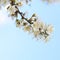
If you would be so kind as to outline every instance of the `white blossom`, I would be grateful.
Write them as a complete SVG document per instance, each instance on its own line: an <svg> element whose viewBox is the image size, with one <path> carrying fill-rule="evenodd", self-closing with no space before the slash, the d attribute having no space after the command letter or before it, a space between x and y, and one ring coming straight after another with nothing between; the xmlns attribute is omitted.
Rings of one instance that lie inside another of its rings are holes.
<svg viewBox="0 0 60 60"><path fill-rule="evenodd" d="M14 6L10 5L9 4L8 9L10 15L15 15L15 13L17 10L17 8L13 5Z"/></svg>
<svg viewBox="0 0 60 60"><path fill-rule="evenodd" d="M41 21L39 20L41 19L38 19L36 14L35 13L29 18L28 19L25 15L25 13L21 12L19 7L23 5L25 2L26 4L30 1L32 0L0 0L0 5L5 5L7 6L5 8L7 9L11 17L16 17L16 27L20 28L21 26L23 30L33 34L34 36L34 37L42 39L40 38L43 38L46 42L50 36L50 35L53 31L53 26L52 25L48 25ZM43 0L41 1L54 2L59 0ZM8 5L6 5L6 4L7 4ZM18 15L19 15L19 16L18 17ZM18 18L19 18L19 19L18 20Z"/></svg>
<svg viewBox="0 0 60 60"><path fill-rule="evenodd" d="M53 31L53 26L52 25L48 25L47 27L47 31L45 31L49 34L51 34Z"/></svg>
<svg viewBox="0 0 60 60"><path fill-rule="evenodd" d="M0 0L0 5L7 5L8 2L9 4L9 0Z"/></svg>
<svg viewBox="0 0 60 60"><path fill-rule="evenodd" d="M49 3L60 3L60 0L43 0L41 1L45 1Z"/></svg>

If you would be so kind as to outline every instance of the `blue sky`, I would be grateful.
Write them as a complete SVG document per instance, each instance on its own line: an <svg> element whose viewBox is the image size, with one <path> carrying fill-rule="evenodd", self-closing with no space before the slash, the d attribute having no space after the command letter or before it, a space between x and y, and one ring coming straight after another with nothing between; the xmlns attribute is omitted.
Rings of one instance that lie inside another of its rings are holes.
<svg viewBox="0 0 60 60"><path fill-rule="evenodd" d="M16 28L15 23L14 21L10 21L10 18L5 17L7 18L4 19L9 21L7 23L5 22L6 23L1 25L0 23L1 27L0 25L0 60L60 60L60 46L59 48L60 44L60 4L48 4L45 2L46 3L39 1L41 0L35 0L37 1L33 0L32 5L31 3L31 7L26 7L25 9L25 6L23 10L26 9L24 10L29 9L27 10L31 13L28 14L31 14L35 12L36 12L41 19L46 23L49 24L53 24L54 28L54 31L52 35L50 40L46 43L42 42L44 41L38 40L38 42L35 38L34 40L33 37L27 33L22 30L23 29ZM0 15L0 21L2 18L1 17L3 16ZM4 15L6 16L7 15L4 11Z"/></svg>

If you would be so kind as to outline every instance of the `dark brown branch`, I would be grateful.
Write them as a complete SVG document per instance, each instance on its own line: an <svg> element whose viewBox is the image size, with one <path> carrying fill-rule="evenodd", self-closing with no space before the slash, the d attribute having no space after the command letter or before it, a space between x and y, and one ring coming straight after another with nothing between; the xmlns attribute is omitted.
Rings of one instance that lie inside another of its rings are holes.
<svg viewBox="0 0 60 60"><path fill-rule="evenodd" d="M22 12L18 11L18 12L21 16L23 20L24 18L29 24L33 24L31 21L24 17Z"/></svg>
<svg viewBox="0 0 60 60"><path fill-rule="evenodd" d="M28 21L28 19L24 17L24 13L19 11L19 10L15 3L13 2L15 1L11 1L10 5L11 3L11 5L15 5L15 8L17 8L17 11L15 12L16 16L18 12L23 20L24 18L29 24L33 24L30 19Z"/></svg>

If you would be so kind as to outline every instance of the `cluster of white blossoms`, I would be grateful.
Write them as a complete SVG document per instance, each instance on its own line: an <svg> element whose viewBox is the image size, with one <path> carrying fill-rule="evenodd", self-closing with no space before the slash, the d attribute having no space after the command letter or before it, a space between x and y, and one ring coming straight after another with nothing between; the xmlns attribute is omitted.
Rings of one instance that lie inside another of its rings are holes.
<svg viewBox="0 0 60 60"><path fill-rule="evenodd" d="M60 3L60 0L43 0L41 1L45 1L49 3Z"/></svg>
<svg viewBox="0 0 60 60"><path fill-rule="evenodd" d="M7 5L10 1L11 0L0 0L0 5Z"/></svg>
<svg viewBox="0 0 60 60"><path fill-rule="evenodd" d="M19 8L19 6L20 6L24 5L22 3L23 1L27 3L32 0L1 0L0 1L0 5L2 1L2 4L5 4L9 1L9 4L7 5L7 9L11 17L16 17L15 21L16 19L16 27L22 28L23 30L33 34L34 36L35 37L39 39L40 37L40 39L43 38L45 40L47 40L53 31L53 26L51 25L47 25L43 22L39 20L35 13L29 18L25 17L25 13L21 12ZM19 14L21 18L19 19L18 20L18 16Z"/></svg>
<svg viewBox="0 0 60 60"><path fill-rule="evenodd" d="M29 2L33 0L19 0L22 2L27 4Z"/></svg>
<svg viewBox="0 0 60 60"><path fill-rule="evenodd" d="M23 29L23 30L33 34L35 38L36 36L37 39L41 39L42 38L46 41L47 41L50 35L53 31L53 26L51 25L47 25L41 21L37 19L35 14L33 14L33 15L30 19L29 18L27 22L24 18L23 20L21 19L22 20L17 19L16 22L16 26L18 27ZM31 23L29 23L30 20ZM22 28L22 27L23 27L24 28Z"/></svg>
<svg viewBox="0 0 60 60"><path fill-rule="evenodd" d="M7 9L10 15L12 16L16 15L16 11L18 10L15 5L10 5L10 3L7 7Z"/></svg>
<svg viewBox="0 0 60 60"><path fill-rule="evenodd" d="M14 5L14 3L19 6L22 6L24 3L29 4L27 3L32 1L30 0L0 0L0 6L4 6L7 5L12 2Z"/></svg>

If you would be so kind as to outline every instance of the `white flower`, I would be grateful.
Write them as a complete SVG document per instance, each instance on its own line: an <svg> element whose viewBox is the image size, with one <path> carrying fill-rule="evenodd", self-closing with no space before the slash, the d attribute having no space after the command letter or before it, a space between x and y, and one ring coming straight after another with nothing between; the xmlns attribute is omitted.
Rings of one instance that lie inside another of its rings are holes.
<svg viewBox="0 0 60 60"><path fill-rule="evenodd" d="M16 27L21 27L21 21L17 19L16 20Z"/></svg>
<svg viewBox="0 0 60 60"><path fill-rule="evenodd" d="M42 21L39 23L39 27L44 28L45 26L45 25Z"/></svg>
<svg viewBox="0 0 60 60"><path fill-rule="evenodd" d="M34 30L39 30L39 29L43 30L45 28L45 24L43 22L37 21L35 22L34 22L33 26Z"/></svg>
<svg viewBox="0 0 60 60"><path fill-rule="evenodd" d="M7 5L5 4L9 3L10 0L0 0L0 5Z"/></svg>
<svg viewBox="0 0 60 60"><path fill-rule="evenodd" d="M23 4L23 2L18 2L16 3L18 6L22 6Z"/></svg>
<svg viewBox="0 0 60 60"><path fill-rule="evenodd" d="M48 25L47 27L47 31L45 31L49 34L51 34L53 31L53 26L52 25Z"/></svg>
<svg viewBox="0 0 60 60"><path fill-rule="evenodd" d="M39 31L34 31L33 29L33 33L35 37L38 37L39 35Z"/></svg>
<svg viewBox="0 0 60 60"><path fill-rule="evenodd" d="M16 10L17 12L17 8L15 8L15 6L8 5L10 6L8 6L8 10L10 14L11 15L15 15Z"/></svg>
<svg viewBox="0 0 60 60"><path fill-rule="evenodd" d="M31 30L31 26L27 25L28 26L24 26L24 31L28 31L29 33Z"/></svg>
<svg viewBox="0 0 60 60"><path fill-rule="evenodd" d="M45 1L49 3L57 3L58 2L59 4L60 0L43 0L41 1Z"/></svg>
<svg viewBox="0 0 60 60"><path fill-rule="evenodd" d="M19 0L22 2L27 4L29 1L32 1L30 0Z"/></svg>
<svg viewBox="0 0 60 60"><path fill-rule="evenodd" d="M33 29L36 30L39 28L39 24L37 20L36 22L33 23Z"/></svg>

